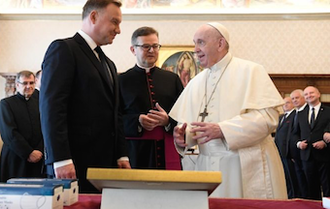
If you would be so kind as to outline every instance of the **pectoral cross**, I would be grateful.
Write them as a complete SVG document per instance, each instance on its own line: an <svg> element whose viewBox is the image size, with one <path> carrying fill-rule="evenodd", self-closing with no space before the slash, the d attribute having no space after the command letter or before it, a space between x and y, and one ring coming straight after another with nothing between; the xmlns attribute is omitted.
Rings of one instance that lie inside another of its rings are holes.
<svg viewBox="0 0 330 209"><path fill-rule="evenodd" d="M202 122L204 122L206 116L208 116L207 108L205 107L203 112L198 115L202 117L201 123Z"/></svg>

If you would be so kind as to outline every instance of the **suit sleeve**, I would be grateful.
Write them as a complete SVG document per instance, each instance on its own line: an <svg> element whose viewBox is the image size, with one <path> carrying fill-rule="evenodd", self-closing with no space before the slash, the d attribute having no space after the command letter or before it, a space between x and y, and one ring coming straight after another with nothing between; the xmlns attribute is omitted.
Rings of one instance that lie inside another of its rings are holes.
<svg viewBox="0 0 330 209"><path fill-rule="evenodd" d="M30 154L34 149L30 146L26 139L18 132L17 124L15 122L15 118L8 102L4 100L3 99L0 103L0 129L3 142L14 152L21 158L26 161Z"/></svg>
<svg viewBox="0 0 330 209"><path fill-rule="evenodd" d="M42 86L40 93L40 106L41 122L47 156L46 156L46 163L51 163L67 159L71 159L70 147L68 137L68 123L67 119L68 113L68 104L70 95L72 91L72 87L71 86L74 78L75 62L73 56L67 44L63 41L54 41L49 47L46 53L42 66L43 71Z"/></svg>

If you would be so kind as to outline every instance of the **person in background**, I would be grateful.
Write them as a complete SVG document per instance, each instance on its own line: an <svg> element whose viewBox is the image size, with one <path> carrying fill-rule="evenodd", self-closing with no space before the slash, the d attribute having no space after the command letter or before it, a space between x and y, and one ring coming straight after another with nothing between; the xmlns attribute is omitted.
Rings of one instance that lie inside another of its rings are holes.
<svg viewBox="0 0 330 209"><path fill-rule="evenodd" d="M296 198L307 198L308 196L308 190L306 177L303 170L300 154L300 149L298 149L296 143L297 139L295 139L294 132L297 128L298 120L298 113L306 108L307 104L305 101L303 90L299 89L296 89L291 92L290 96L294 105L296 113L294 119L290 142L289 145L289 149L290 155L294 164L297 179L298 183L298 187L294 188Z"/></svg>
<svg viewBox="0 0 330 209"><path fill-rule="evenodd" d="M119 89L115 64L104 54L100 46L113 43L114 38L121 32L120 25L122 19L121 2L113 0L88 0L83 7L82 22L82 28L73 37L52 42L47 51L42 65L43 73L40 95L40 103L42 130L45 139L46 155L46 164L53 165L56 178L79 178L79 192L86 193L100 192L86 179L88 167L95 167L130 168L125 138L123 131L122 118L119 107Z"/></svg>
<svg viewBox="0 0 330 209"><path fill-rule="evenodd" d="M17 74L15 83L17 91L16 95L11 96L1 100L0 105L0 131L3 142L3 145L0 158L0 182L6 182L9 178L20 177L34 177L36 178L45 177L42 170L44 161L43 158L43 148L44 150L43 139L41 129L39 108L38 99L32 96L35 88L35 77L33 73L29 71L22 71Z"/></svg>
<svg viewBox="0 0 330 209"><path fill-rule="evenodd" d="M280 116L278 126L276 130L275 139L275 144L277 145L283 165L284 170L285 174L286 183L288 196L290 198L296 198L295 190L298 186L298 184L295 170L294 163L290 154L290 146L289 146L291 138L291 134L294 120L296 112L294 106L290 97L284 97L285 104L283 106L284 114Z"/></svg>
<svg viewBox="0 0 330 209"><path fill-rule="evenodd" d="M160 47L158 33L154 28L148 27L140 27L132 34L130 51L136 56L137 62L135 66L124 73L119 75L120 92L121 94L125 133L128 143L129 153L129 157L132 168L140 168L166 169L177 170L181 169L180 161L180 157L176 151L173 142L173 128L177 123L167 114L184 88L177 74L160 69L155 65L157 61Z"/></svg>
<svg viewBox="0 0 330 209"><path fill-rule="evenodd" d="M33 94L34 97L35 95L38 100L39 98L40 88L41 84L42 72L42 70L40 70L36 72L35 77L35 90Z"/></svg>
<svg viewBox="0 0 330 209"><path fill-rule="evenodd" d="M324 105L320 101L321 94L317 88L313 86L309 86L304 89L304 96L308 106L303 110L298 113L298 124L295 133L297 140L296 144L300 151L301 158L304 172L306 177L308 190L308 198L312 199L321 200L323 194L324 197L330 197L330 152L328 142L323 139L327 127L330 122L330 108Z"/></svg>
<svg viewBox="0 0 330 209"><path fill-rule="evenodd" d="M222 182L216 190L212 193L211 197L286 199L287 195L283 167L275 144L270 134L277 127L279 115L282 111L283 100L266 71L261 65L234 57L229 51L230 43L228 30L220 23L212 22L200 26L194 36L195 52L201 66L206 68L190 81L168 114L180 124L174 128L174 139L178 151L182 156L191 147L198 144L199 153L196 163L195 170L208 171L222 171Z"/></svg>

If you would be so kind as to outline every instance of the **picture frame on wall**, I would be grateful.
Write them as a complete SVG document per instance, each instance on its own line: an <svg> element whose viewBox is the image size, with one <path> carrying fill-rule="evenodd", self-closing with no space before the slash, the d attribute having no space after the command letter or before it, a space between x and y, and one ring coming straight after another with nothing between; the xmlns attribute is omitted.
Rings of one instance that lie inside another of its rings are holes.
<svg viewBox="0 0 330 209"><path fill-rule="evenodd" d="M169 71L178 74L181 80L184 87L185 87L192 78L200 72L202 71L202 69L199 64L194 52L194 46L162 46L159 52L159 57L157 63L155 64L161 68L161 69Z"/></svg>
<svg viewBox="0 0 330 209"><path fill-rule="evenodd" d="M265 14L288 13L330 13L330 0L244 0L121 0L123 14ZM39 14L45 13L50 14L81 14L82 8L87 0L0 0L0 14L11 14L15 13L22 14L22 13Z"/></svg>

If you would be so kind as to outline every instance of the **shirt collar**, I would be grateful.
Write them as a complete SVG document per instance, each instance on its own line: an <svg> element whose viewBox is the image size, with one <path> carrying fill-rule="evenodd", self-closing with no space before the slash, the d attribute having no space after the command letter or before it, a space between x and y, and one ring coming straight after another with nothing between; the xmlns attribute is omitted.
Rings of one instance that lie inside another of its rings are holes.
<svg viewBox="0 0 330 209"><path fill-rule="evenodd" d="M83 31L81 30L78 31L78 32L83 38L87 43L92 50L94 50L97 46L97 45L93 39Z"/></svg>
<svg viewBox="0 0 330 209"><path fill-rule="evenodd" d="M295 111L294 107L292 110L288 111L287 111L284 113L288 116L289 115L294 111Z"/></svg>
<svg viewBox="0 0 330 209"><path fill-rule="evenodd" d="M318 105L314 106L314 107L310 105L310 107L309 105L310 111L313 107L315 110L319 110L321 105L321 101Z"/></svg>
<svg viewBox="0 0 330 209"><path fill-rule="evenodd" d="M307 103L306 103L301 107L296 110L299 112L303 110L304 110L305 106L306 108Z"/></svg>

